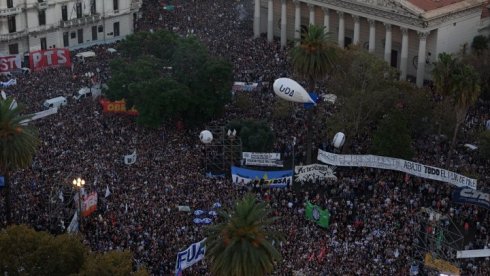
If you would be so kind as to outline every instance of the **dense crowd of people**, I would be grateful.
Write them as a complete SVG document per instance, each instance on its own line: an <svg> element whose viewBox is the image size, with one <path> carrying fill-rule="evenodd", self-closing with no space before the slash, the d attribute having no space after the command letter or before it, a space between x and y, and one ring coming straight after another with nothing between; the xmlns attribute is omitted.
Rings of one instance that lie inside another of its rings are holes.
<svg viewBox="0 0 490 276"><path fill-rule="evenodd" d="M98 102L90 99L75 101L70 96L80 88L92 84L85 72L96 72L97 81L106 82L110 77L109 62L114 54L106 50L117 45L91 46L98 58L82 62L75 59L73 68L54 68L17 76L17 85L5 89L8 96L26 105L28 113L40 111L44 100L59 96L67 96L70 102L55 114L33 122L39 130L41 144L31 167L13 174L11 180L14 223L27 223L37 229L58 233L64 233L74 213L73 204L75 193L70 182L78 176L86 180L85 193L97 191L99 200L96 212L82 220L83 241L95 251L131 249L137 267L144 266L154 275L169 275L174 273L176 253L205 237L204 226L193 222L193 212L179 211L178 206L189 206L191 210L211 210L216 202L229 209L247 190L232 184L229 177L209 178L203 166L204 146L197 137L201 129L176 128L172 122L155 129L147 129L136 124L133 117L103 113ZM337 180L312 183L281 189L255 191L259 199L269 202L279 220L274 226L286 236L285 240L277 245L284 258L278 263L273 275L407 275L411 266L417 264L423 274L423 256L430 248L424 248L425 225L428 219L421 216L422 208L430 208L454 223L453 231L460 231L463 239L458 250L488 248L490 219L487 210L477 206L456 204L451 201L452 185L390 171L364 168L337 168ZM291 135L297 137L295 148L297 166L306 160L304 109L296 106L287 122L275 118L273 109L276 99L269 86L277 76L292 76L287 57L287 48L282 50L277 41L270 43L263 37L252 38L251 1L173 0L174 10L163 9L167 1L145 0L137 24L137 31L153 31L164 27L183 36L196 35L207 47L212 54L232 61L235 81L264 83L255 92L235 92L234 101L228 105L225 116L210 124L223 124L237 118L267 119L276 136L275 150L290 159L292 151ZM453 155L452 170L459 171L463 167L479 180L478 190L489 189L490 161L477 158L474 153L457 148L459 152ZM416 161L436 167L444 167L441 157L449 147L448 142L421 136ZM483 126L490 115L488 103L480 102L472 109L463 128L463 137ZM328 209L331 214L329 229L320 228L303 217L306 200ZM488 258L456 260L465 275L490 275L490 262ZM333 135L315 128L315 145L326 148ZM183 271L191 275L209 275L205 260ZM244 93L254 108L244 109L237 106L236 97ZM123 163L123 157L134 152L138 155L136 162L130 166ZM355 140L354 153L365 154L363 140ZM0 210L0 226L5 227L5 214ZM0 197L0 204L4 205L4 197Z"/></svg>

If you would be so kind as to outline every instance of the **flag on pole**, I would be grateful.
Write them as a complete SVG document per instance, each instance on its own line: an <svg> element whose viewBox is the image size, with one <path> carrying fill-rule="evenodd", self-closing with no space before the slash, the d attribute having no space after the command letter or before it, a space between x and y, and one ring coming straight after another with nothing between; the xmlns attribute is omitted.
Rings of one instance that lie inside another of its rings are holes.
<svg viewBox="0 0 490 276"><path fill-rule="evenodd" d="M130 165L135 163L137 158L136 150L134 150L132 154L126 155L124 157L124 162L126 165Z"/></svg>
<svg viewBox="0 0 490 276"><path fill-rule="evenodd" d="M60 191L59 198L61 201L62 202L64 202L64 196L62 191Z"/></svg>
<svg viewBox="0 0 490 276"><path fill-rule="evenodd" d="M128 211L128 205L126 202L125 207L125 213L129 212Z"/></svg>
<svg viewBox="0 0 490 276"><path fill-rule="evenodd" d="M312 204L308 201L306 206L305 213L306 218L315 222L320 226L324 228L328 228L330 215L327 209L323 210L318 206L313 204Z"/></svg>
<svg viewBox="0 0 490 276"><path fill-rule="evenodd" d="M76 211L67 229L68 234L69 233L73 233L78 231L79 228L78 215Z"/></svg>
<svg viewBox="0 0 490 276"><path fill-rule="evenodd" d="M105 197L106 199L109 195L110 196L111 193L107 184L105 193Z"/></svg>

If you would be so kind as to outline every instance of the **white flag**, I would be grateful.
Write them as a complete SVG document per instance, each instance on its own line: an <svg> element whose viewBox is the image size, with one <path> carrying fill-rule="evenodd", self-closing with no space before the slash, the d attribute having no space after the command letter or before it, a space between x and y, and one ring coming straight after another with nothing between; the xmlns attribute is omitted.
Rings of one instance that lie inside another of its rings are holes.
<svg viewBox="0 0 490 276"><path fill-rule="evenodd" d="M109 195L110 196L111 193L107 184L105 193L105 197L106 199Z"/></svg>
<svg viewBox="0 0 490 276"><path fill-rule="evenodd" d="M126 165L130 165L135 163L137 158L136 150L131 154L129 155L125 155L124 158L124 162Z"/></svg>
<svg viewBox="0 0 490 276"><path fill-rule="evenodd" d="M128 206L126 202L125 207L125 213L129 212L128 211Z"/></svg>
<svg viewBox="0 0 490 276"><path fill-rule="evenodd" d="M59 198L61 201L62 202L64 202L64 196L62 191L60 191Z"/></svg>
<svg viewBox="0 0 490 276"><path fill-rule="evenodd" d="M78 215L76 211L67 229L68 234L69 233L73 233L78 231L79 229Z"/></svg>

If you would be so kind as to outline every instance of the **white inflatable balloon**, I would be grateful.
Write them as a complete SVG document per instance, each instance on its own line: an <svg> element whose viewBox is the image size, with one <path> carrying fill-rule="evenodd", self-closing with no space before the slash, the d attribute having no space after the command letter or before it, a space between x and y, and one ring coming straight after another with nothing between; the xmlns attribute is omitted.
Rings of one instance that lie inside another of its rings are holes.
<svg viewBox="0 0 490 276"><path fill-rule="evenodd" d="M294 102L303 103L315 103L304 88L294 80L287 78L279 78L274 81L273 85L273 89L276 95L285 100Z"/></svg>
<svg viewBox="0 0 490 276"><path fill-rule="evenodd" d="M208 130L205 130L200 133L199 137L202 143L207 144L211 143L213 139L213 137L212 133Z"/></svg>
<svg viewBox="0 0 490 276"><path fill-rule="evenodd" d="M339 148L343 146L345 141L345 137L344 133L340 132L338 132L334 137L332 143L335 148Z"/></svg>

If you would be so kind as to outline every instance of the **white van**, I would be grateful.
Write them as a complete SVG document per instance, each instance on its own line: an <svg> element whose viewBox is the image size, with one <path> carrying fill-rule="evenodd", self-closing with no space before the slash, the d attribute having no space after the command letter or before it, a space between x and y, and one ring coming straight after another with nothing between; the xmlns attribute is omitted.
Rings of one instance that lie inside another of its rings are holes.
<svg viewBox="0 0 490 276"><path fill-rule="evenodd" d="M59 108L62 106L67 105L67 99L64 97L60 96L58 97L46 100L43 104L43 105L45 109L49 109L55 107Z"/></svg>
<svg viewBox="0 0 490 276"><path fill-rule="evenodd" d="M75 55L77 58L83 62L84 62L89 59L92 58L96 57L96 55L94 51L85 51L87 52L82 52Z"/></svg>
<svg viewBox="0 0 490 276"><path fill-rule="evenodd" d="M101 89L99 84L95 85L91 86L93 87L84 87L80 89L80 90L73 95L73 98L78 101L79 100L90 97L94 99L95 99L100 96L101 96Z"/></svg>

